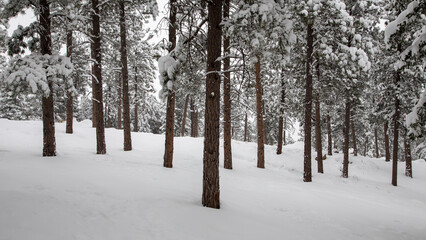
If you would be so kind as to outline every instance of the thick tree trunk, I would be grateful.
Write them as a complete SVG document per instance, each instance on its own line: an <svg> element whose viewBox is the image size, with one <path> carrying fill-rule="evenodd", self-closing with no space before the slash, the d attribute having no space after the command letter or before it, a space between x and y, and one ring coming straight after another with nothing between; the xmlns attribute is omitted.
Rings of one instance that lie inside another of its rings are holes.
<svg viewBox="0 0 426 240"><path fill-rule="evenodd" d="M134 132L138 132L139 131L138 118L138 103L139 103L138 88L137 70L137 67L135 67L135 81L134 85L135 93L134 105L135 103L134 110Z"/></svg>
<svg viewBox="0 0 426 240"><path fill-rule="evenodd" d="M221 56L222 33L220 24L222 20L222 0L214 0L208 3L208 19L209 24L207 36L207 71L206 82L205 119L204 145L203 168L203 187L202 202L203 206L220 209L219 173L219 143L220 133L219 129L220 113L220 76L218 73L221 68L221 62L216 60Z"/></svg>
<svg viewBox="0 0 426 240"><path fill-rule="evenodd" d="M181 135L182 137L185 136L185 131L186 123L187 113L189 98L190 97L188 93L185 99L184 111L182 120Z"/></svg>
<svg viewBox="0 0 426 240"><path fill-rule="evenodd" d="M97 107L95 107L96 112L95 116L96 124L97 148L97 154L106 154L105 133L104 125L103 106L102 79L101 56L101 47L100 24L100 20L99 18L100 14L98 6L98 0L92 0L92 23L93 25L91 41L92 41L92 51L93 55L92 57L95 61L93 68L93 76L92 78L93 88L92 92L94 96L93 104Z"/></svg>
<svg viewBox="0 0 426 240"><path fill-rule="evenodd" d="M328 146L328 155L332 155L332 144L331 127L331 118L328 114L327 117L327 130Z"/></svg>
<svg viewBox="0 0 426 240"><path fill-rule="evenodd" d="M260 60L261 62L260 56L257 56L257 61L255 65L256 73L256 90L257 122L257 167L260 168L264 168L264 134L263 116L263 112L262 105L263 107L262 94L262 87L260 75L261 71Z"/></svg>
<svg viewBox="0 0 426 240"><path fill-rule="evenodd" d="M317 163L318 173L324 173L323 167L322 152L322 144L321 127L320 108L319 93L317 93L315 99L315 127L316 143L317 159Z"/></svg>
<svg viewBox="0 0 426 240"><path fill-rule="evenodd" d="M375 128L374 134L375 148L375 152L376 158L379 158L379 154L378 141L378 135L377 128Z"/></svg>
<svg viewBox="0 0 426 240"><path fill-rule="evenodd" d="M394 127L393 136L394 138L393 143L392 170L392 184L393 186L397 186L397 170L398 164L397 166L398 156L398 149L399 145L398 143L399 127L400 107L400 103L398 97L396 95L394 104L395 108L395 112L393 118L393 123ZM400 80L400 73L401 72L397 71L395 79L395 85L399 85L398 84Z"/></svg>
<svg viewBox="0 0 426 240"><path fill-rule="evenodd" d="M412 161L411 152L410 139L406 137L404 139L405 158L406 166L405 175L412 178Z"/></svg>
<svg viewBox="0 0 426 240"><path fill-rule="evenodd" d="M167 98L166 121L165 144L164 163L164 167L168 168L172 168L174 144L174 123L175 101L175 93L173 89L171 94L169 94ZM176 4L176 0L170 0L169 31L169 41L171 44L169 48L170 53L176 46Z"/></svg>
<svg viewBox="0 0 426 240"><path fill-rule="evenodd" d="M390 150L389 143L388 126L388 122L386 121L384 125L384 132L385 148L385 161L388 162L390 161Z"/></svg>
<svg viewBox="0 0 426 240"><path fill-rule="evenodd" d="M307 25L307 34L306 38L307 42L306 68L306 79L305 92L306 90L305 99L305 108L304 131L304 175L303 182L312 182L311 157L311 126L312 104L312 73L311 66L313 58L312 53L313 55L313 23L309 21Z"/></svg>
<svg viewBox="0 0 426 240"><path fill-rule="evenodd" d="M351 123L352 135L353 151L354 156L357 156L357 148L356 137L354 123L352 116L353 114L351 116L351 121L350 119Z"/></svg>
<svg viewBox="0 0 426 240"><path fill-rule="evenodd" d="M344 142L343 151L344 155L343 166L342 177L344 178L348 178L348 174L349 156L349 137L350 125L351 107L350 100L348 99L346 100L345 113L345 117L344 136Z"/></svg>
<svg viewBox="0 0 426 240"><path fill-rule="evenodd" d="M71 92L67 91L67 105L66 110L67 108L66 123L66 133L71 134L73 133L73 96ZM73 34L72 30L67 30L66 42L67 52L67 57L69 57L72 63L72 55L73 45L72 47L73 41Z"/></svg>
<svg viewBox="0 0 426 240"><path fill-rule="evenodd" d="M118 87L117 91L118 95L117 118L117 129L122 129L122 89L122 80L121 73L119 73L118 76Z"/></svg>
<svg viewBox="0 0 426 240"><path fill-rule="evenodd" d="M126 30L125 7L124 0L119 0L120 16L120 27L121 57L121 68L123 88L123 117L124 139L124 151L131 151L132 149L131 133L130 120L130 111L129 94L128 71L127 57Z"/></svg>
<svg viewBox="0 0 426 240"><path fill-rule="evenodd" d="M223 61L224 81L223 85L224 95L223 99L224 103L224 169L232 169L232 158L231 137L231 99L230 101L231 95L231 85L229 68L230 68L230 57L225 57ZM224 0L223 19L228 19L229 17L230 4L230 0ZM224 36L224 45L223 47L225 52L225 56L228 56L230 53L230 41L229 37Z"/></svg>
<svg viewBox="0 0 426 240"><path fill-rule="evenodd" d="M248 135L247 137L248 131L248 122L247 109L245 113L245 118L244 123L245 121L244 126L244 142L246 142L249 140L247 139Z"/></svg>
<svg viewBox="0 0 426 240"><path fill-rule="evenodd" d="M280 108L280 112L278 128L277 145L277 149L276 153L278 154L282 154L283 139L285 142L285 133L283 134L284 122L284 114L285 94L285 86L284 73L284 69L282 69L281 72L281 91Z"/></svg>
<svg viewBox="0 0 426 240"><path fill-rule="evenodd" d="M53 84L50 78L48 78L48 85L50 92L49 96L43 95L42 100L43 124L43 156L56 156L55 128L54 115L53 88ZM40 48L41 46L41 54L52 55L51 44L51 33L50 8L49 4L47 0L40 0L39 4L41 31Z"/></svg>

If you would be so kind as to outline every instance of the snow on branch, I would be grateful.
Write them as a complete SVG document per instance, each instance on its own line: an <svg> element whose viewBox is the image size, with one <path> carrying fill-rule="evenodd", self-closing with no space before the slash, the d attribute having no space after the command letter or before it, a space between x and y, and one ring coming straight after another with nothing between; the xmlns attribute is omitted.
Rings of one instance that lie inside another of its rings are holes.
<svg viewBox="0 0 426 240"><path fill-rule="evenodd" d="M388 24L385 29L385 37L384 41L388 48L389 47L389 43L390 37L398 31L401 24L407 22L408 20L408 16L412 13L414 12L415 8L419 5L418 1L412 1L407 7L407 9L400 13L396 19Z"/></svg>
<svg viewBox="0 0 426 240"><path fill-rule="evenodd" d="M1 75L0 79L6 83L10 87L17 91L21 91L22 87L25 89L29 87L33 93L40 91L45 96L50 96L50 90L48 84L49 81L57 80L57 76L61 75L63 76L67 76L73 72L73 65L68 57L57 55L59 54L47 55L43 55L39 53L32 53L32 54L22 57L18 55L12 58L8 66ZM71 92L74 88L72 81L67 82Z"/></svg>

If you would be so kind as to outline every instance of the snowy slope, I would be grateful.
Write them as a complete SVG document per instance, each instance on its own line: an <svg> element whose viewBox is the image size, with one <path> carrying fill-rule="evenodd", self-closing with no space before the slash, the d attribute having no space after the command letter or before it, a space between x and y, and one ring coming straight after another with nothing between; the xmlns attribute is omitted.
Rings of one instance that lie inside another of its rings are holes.
<svg viewBox="0 0 426 240"><path fill-rule="evenodd" d="M284 155L276 156L274 146L266 146L266 169L256 169L256 144L233 141L234 170L226 170L221 166L221 209L217 210L201 207L203 138L175 138L174 169L162 168L164 136L141 133L132 133L134 151L122 152L122 132L114 129L106 129L107 155L101 156L95 154L95 131L88 121L76 123L74 135L65 135L65 124L56 124L58 157L41 158L42 142L42 123L38 121L12 121L0 119L0 239L37 240L100 239L104 240L139 239L245 239L305 239L424 239L426 233L426 162L418 160L413 162L413 180L404 176L404 163L399 163L399 187L390 186L391 165L383 160L351 156L352 163L349 168L350 179L340 178L342 155L337 155L327 158L324 163L325 175L314 174L312 183L302 182L303 158L303 142L283 147ZM317 169L314 161L312 169Z"/></svg>

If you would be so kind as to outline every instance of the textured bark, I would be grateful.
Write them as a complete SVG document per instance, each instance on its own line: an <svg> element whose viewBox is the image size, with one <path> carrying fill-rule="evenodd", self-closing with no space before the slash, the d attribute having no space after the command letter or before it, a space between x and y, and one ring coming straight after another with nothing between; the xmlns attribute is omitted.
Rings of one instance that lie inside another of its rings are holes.
<svg viewBox="0 0 426 240"><path fill-rule="evenodd" d="M121 70L123 89L123 117L124 139L124 151L128 151L132 150L131 132L130 123L130 114L129 91L128 74L127 53L126 34L126 30L125 7L124 0L119 1L120 15L120 37L121 47L120 51L121 55Z"/></svg>
<svg viewBox="0 0 426 240"><path fill-rule="evenodd" d="M400 104L398 96L397 97L396 95L394 104L395 112L393 118L393 123L394 127L393 136L394 137L393 142L393 147L392 166L392 184L393 186L397 186L397 173L398 149L399 145L398 144L399 126L400 108ZM399 83L400 79L400 73L398 70L395 76L395 83L396 87Z"/></svg>
<svg viewBox="0 0 426 240"><path fill-rule="evenodd" d="M215 60L221 56L222 33L220 24L222 20L222 0L214 0L208 3L208 22L209 24L207 36L207 70L206 83L205 118L204 146L203 167L203 187L202 202L203 206L220 209L219 171L219 143L220 133L219 129L220 113L220 76L218 73L221 68L221 62Z"/></svg>
<svg viewBox="0 0 426 240"><path fill-rule="evenodd" d="M138 84L137 71L138 71L136 66L135 69L135 80L134 87L135 95L134 118L134 132L138 132L139 131L138 118L138 102L139 98L138 93Z"/></svg>
<svg viewBox="0 0 426 240"><path fill-rule="evenodd" d="M351 114L351 121L350 119L351 123L352 137L353 148L353 152L354 156L357 156L357 146L356 137L354 123L353 117Z"/></svg>
<svg viewBox="0 0 426 240"><path fill-rule="evenodd" d="M56 150L54 118L53 88L52 80L48 77L48 85L50 92L49 96L42 95L42 100L43 124L43 156L56 156ZM50 8L49 3L45 0L40 0L39 4L40 10L41 37L40 41L41 53L42 54L52 55L51 46L51 33Z"/></svg>
<svg viewBox="0 0 426 240"><path fill-rule="evenodd" d="M101 47L100 24L100 20L99 18L100 14L98 6L98 0L91 0L92 6L92 24L93 26L91 39L92 43L92 58L96 61L93 65L93 76L92 78L93 88L92 92L94 97L93 103L96 107L95 108L96 112L95 116L96 124L97 150L97 154L106 154L105 133L104 125L103 108L102 78L101 57Z"/></svg>
<svg viewBox="0 0 426 240"><path fill-rule="evenodd" d="M377 129L376 127L374 132L375 150L375 154L376 158L379 158L379 154L378 141L378 134Z"/></svg>
<svg viewBox="0 0 426 240"><path fill-rule="evenodd" d="M405 157L406 167L405 171L405 175L412 178L412 161L411 152L410 139L406 137L405 136L404 141Z"/></svg>
<svg viewBox="0 0 426 240"><path fill-rule="evenodd" d="M389 141L388 126L388 122L386 121L384 125L384 132L385 148L385 160L386 162L390 161L390 152Z"/></svg>
<svg viewBox="0 0 426 240"><path fill-rule="evenodd" d="M66 110L67 108L66 121L66 133L71 134L73 133L73 97L71 92L67 92L67 105ZM68 30L67 33L66 39L67 57L69 57L72 63L72 55L73 45L72 47L73 41L73 34L72 30Z"/></svg>
<svg viewBox="0 0 426 240"><path fill-rule="evenodd" d="M118 87L117 92L118 94L117 101L118 99L117 104L118 104L117 109L117 129L122 129L122 82L121 73L119 73L118 76Z"/></svg>
<svg viewBox="0 0 426 240"><path fill-rule="evenodd" d="M260 168L264 168L264 133L263 112L262 90L261 75L260 77L261 69L261 60L260 56L257 56L257 61L255 65L256 73L256 99L257 121L257 167Z"/></svg>
<svg viewBox="0 0 426 240"><path fill-rule="evenodd" d="M318 173L324 173L323 167L322 150L322 146L321 127L320 108L319 93L317 93L315 99L315 133L316 139L317 163Z"/></svg>
<svg viewBox="0 0 426 240"><path fill-rule="evenodd" d="M345 117L344 136L344 142L343 151L344 155L343 166L342 177L347 178L348 178L348 174L349 156L349 137L350 125L351 105L349 100L346 100L345 113Z"/></svg>
<svg viewBox="0 0 426 240"><path fill-rule="evenodd" d="M229 67L230 69L230 58L226 57L223 61L224 81L223 86L224 98L223 96L224 106L224 165L224 169L232 169L232 159L231 136L231 85ZM223 19L228 19L229 17L230 4L230 0L224 0ZM224 55L226 56L230 55L230 41L229 37L224 36L224 42L223 46L225 53Z"/></svg>
<svg viewBox="0 0 426 240"><path fill-rule="evenodd" d="M249 140L247 139L248 135L247 137L248 131L248 122L247 109L245 113L245 118L244 123L245 121L244 126L244 142L246 142Z"/></svg>
<svg viewBox="0 0 426 240"><path fill-rule="evenodd" d="M186 123L187 113L189 98L190 97L189 94L188 94L185 99L184 111L182 121L181 136L184 136L185 135L185 131Z"/></svg>
<svg viewBox="0 0 426 240"><path fill-rule="evenodd" d="M331 118L328 114L327 117L327 130L328 146L328 155L332 155L332 144L331 127Z"/></svg>
<svg viewBox="0 0 426 240"><path fill-rule="evenodd" d="M312 53L313 55L313 23L308 21L307 28L307 34L306 38L307 42L306 68L305 103L305 108L304 131L304 175L303 182L312 182L311 157L311 126L312 104L312 73L311 66L313 58Z"/></svg>
<svg viewBox="0 0 426 240"><path fill-rule="evenodd" d="M174 123L175 101L175 93L173 89L171 94L169 94L167 98L166 121L165 144L164 162L163 166L168 168L172 168L174 144ZM169 27L169 40L170 44L169 51L170 53L176 46L176 0L170 0L170 4Z"/></svg>
<svg viewBox="0 0 426 240"><path fill-rule="evenodd" d="M285 84L284 73L284 69L282 69L281 74L281 91L280 108L280 112L278 128L277 145L277 149L276 153L278 154L282 154L282 150L283 140L285 141L285 131L283 136L284 120L284 113L285 93Z"/></svg>

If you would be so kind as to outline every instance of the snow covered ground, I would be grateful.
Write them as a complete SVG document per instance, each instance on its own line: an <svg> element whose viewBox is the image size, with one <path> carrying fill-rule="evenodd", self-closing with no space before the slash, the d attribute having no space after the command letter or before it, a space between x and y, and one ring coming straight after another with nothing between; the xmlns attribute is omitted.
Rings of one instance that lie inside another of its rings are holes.
<svg viewBox="0 0 426 240"><path fill-rule="evenodd" d="M338 154L327 158L324 163L325 174L314 174L312 183L302 182L303 160L303 142L283 147L283 155L276 156L274 146L266 146L266 169L256 169L256 144L233 141L234 170L224 170L221 162L221 210L201 207L202 178L202 154L203 138L175 137L174 169L167 169L162 166L164 136L141 133L132 133L134 151L122 152L122 132L114 129L106 129L107 155L100 156L95 154L95 131L87 121L75 124L75 135L65 135L65 124L56 124L57 157L41 158L42 142L42 121L11 121L0 118L0 239L32 240L107 239L115 240L130 239L177 239L181 240L224 239L264 239L268 240L279 239L364 239L426 239L426 164L423 160L413 161L413 180L404 176L404 162L399 165L398 187L391 186L391 164L379 159L350 156L353 163L349 167L350 179L340 178L342 155ZM317 166L314 160L313 169Z"/></svg>

